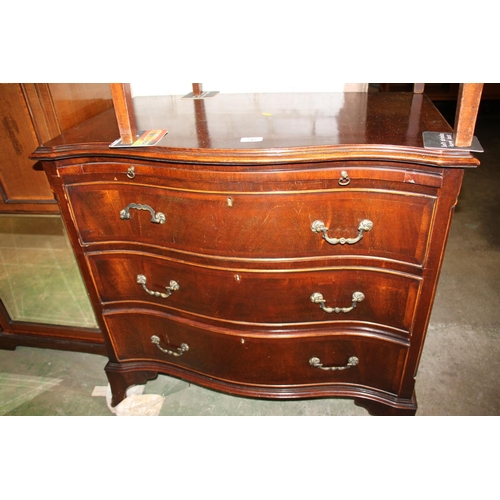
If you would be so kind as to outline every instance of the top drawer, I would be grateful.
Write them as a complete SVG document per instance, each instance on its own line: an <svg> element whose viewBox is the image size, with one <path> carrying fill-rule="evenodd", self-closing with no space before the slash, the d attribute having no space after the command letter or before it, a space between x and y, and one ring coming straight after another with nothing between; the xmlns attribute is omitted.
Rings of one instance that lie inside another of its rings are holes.
<svg viewBox="0 0 500 500"><path fill-rule="evenodd" d="M129 185L117 183L90 183L67 186L67 192L71 210L83 244L118 242L129 242L164 247L183 252L237 259L288 259L343 256L368 256L392 259L418 265L423 265L435 202L434 196L385 190L350 190L266 192L253 193L243 192L204 192L186 191L161 187Z"/></svg>

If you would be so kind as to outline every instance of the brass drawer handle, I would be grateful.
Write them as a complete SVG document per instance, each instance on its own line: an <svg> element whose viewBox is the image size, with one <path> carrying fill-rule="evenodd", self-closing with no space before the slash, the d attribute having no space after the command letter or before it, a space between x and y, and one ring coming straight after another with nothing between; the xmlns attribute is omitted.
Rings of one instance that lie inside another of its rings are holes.
<svg viewBox="0 0 500 500"><path fill-rule="evenodd" d="M358 236L354 238L331 238L326 234L329 229L325 225L323 221L317 220L313 222L311 226L311 230L315 233L323 233L323 239L329 243L333 245L340 244L342 245L347 244L354 244L361 240L363 237L364 232L370 231L373 227L373 222L366 219L361 221L358 227Z"/></svg>
<svg viewBox="0 0 500 500"><path fill-rule="evenodd" d="M315 357L310 358L309 363L312 366L324 370L333 370L331 371L340 370L344 370L350 368L359 364L359 359L354 356L349 357L347 365L343 366L338 366L324 367L319 358Z"/></svg>
<svg viewBox="0 0 500 500"><path fill-rule="evenodd" d="M351 307L346 307L342 308L338 307L328 307L324 305L326 301L321 293L315 292L310 296L310 300L314 303L319 304L321 309L328 313L333 313L331 312L340 313L347 313L351 311L356 307L357 303L363 301L365 297L362 292L354 292L352 296L352 303Z"/></svg>
<svg viewBox="0 0 500 500"><path fill-rule="evenodd" d="M171 295L173 291L179 290L180 288L179 284L175 280L171 280L169 284L170 286L166 287L167 293L149 290L146 286L147 281L146 276L139 274L141 275L137 275L137 283L141 285L144 290L150 295L161 298L167 298Z"/></svg>
<svg viewBox="0 0 500 500"><path fill-rule="evenodd" d="M152 217L151 220L152 223L165 224L166 218L164 214L160 212L155 213L154 209L148 205L142 204L130 203L126 208L120 211L120 217L122 220L126 220L130 219L130 209L145 210L150 212Z"/></svg>
<svg viewBox="0 0 500 500"><path fill-rule="evenodd" d="M151 342L156 345L158 349L167 354L170 355L177 357L181 356L186 352L190 349L189 348L188 344L184 343L183 342L179 348L177 348L177 352L170 350L164 349L160 344L160 339L158 336L154 335L152 336L151 337Z"/></svg>

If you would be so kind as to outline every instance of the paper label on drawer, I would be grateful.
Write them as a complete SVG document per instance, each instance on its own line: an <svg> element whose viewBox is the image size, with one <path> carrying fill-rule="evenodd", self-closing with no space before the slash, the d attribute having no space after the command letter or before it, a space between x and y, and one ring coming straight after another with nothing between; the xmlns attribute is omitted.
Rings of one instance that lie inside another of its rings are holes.
<svg viewBox="0 0 500 500"><path fill-rule="evenodd" d="M263 137L242 137L240 140L240 142L259 142L263 141Z"/></svg>

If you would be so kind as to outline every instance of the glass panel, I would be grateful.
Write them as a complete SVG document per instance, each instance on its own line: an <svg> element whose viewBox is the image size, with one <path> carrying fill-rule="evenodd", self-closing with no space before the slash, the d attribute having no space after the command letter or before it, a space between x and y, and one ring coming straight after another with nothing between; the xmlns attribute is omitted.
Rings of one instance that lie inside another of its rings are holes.
<svg viewBox="0 0 500 500"><path fill-rule="evenodd" d="M96 328L97 325L86 290L60 216L56 215L14 215L0 214L0 296L12 320L61 325Z"/></svg>

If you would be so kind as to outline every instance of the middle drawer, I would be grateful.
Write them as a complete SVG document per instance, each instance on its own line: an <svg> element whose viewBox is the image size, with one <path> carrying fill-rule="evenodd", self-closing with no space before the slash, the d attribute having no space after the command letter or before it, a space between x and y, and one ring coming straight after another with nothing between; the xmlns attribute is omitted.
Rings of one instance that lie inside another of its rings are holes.
<svg viewBox="0 0 500 500"><path fill-rule="evenodd" d="M410 275L374 268L353 267L294 270L246 270L205 267L142 253L116 251L92 253L87 256L102 303L119 302L142 302L153 303L175 311L181 311L202 317L235 323L251 323L273 326L301 323L329 323L341 321L365 322L395 329L407 335L411 325L421 279Z"/></svg>

